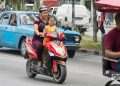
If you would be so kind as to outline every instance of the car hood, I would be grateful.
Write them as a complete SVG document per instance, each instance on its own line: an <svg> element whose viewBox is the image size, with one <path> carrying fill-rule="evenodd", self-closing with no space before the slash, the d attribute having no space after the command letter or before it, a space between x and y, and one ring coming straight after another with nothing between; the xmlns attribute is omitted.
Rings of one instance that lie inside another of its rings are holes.
<svg viewBox="0 0 120 86"><path fill-rule="evenodd" d="M80 35L80 33L75 31L69 30L65 30L61 28L60 27L58 31L60 32L64 32L66 34L76 35Z"/></svg>

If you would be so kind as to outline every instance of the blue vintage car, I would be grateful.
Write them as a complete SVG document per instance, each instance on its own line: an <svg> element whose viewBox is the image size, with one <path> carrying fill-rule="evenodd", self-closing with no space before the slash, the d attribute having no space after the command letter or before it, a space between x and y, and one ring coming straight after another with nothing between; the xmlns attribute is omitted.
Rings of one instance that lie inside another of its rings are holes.
<svg viewBox="0 0 120 86"><path fill-rule="evenodd" d="M35 17L39 14L35 12L13 11L5 11L0 14L0 45L1 47L5 47L12 48L20 50L21 54L24 55L25 53L25 47L24 42L25 38L29 36L33 36L34 32L33 24L34 20L38 17ZM80 34L78 32L69 30L65 30L62 28L59 29L65 33L65 42L64 40L65 45L68 49L68 53L70 57L74 57L75 51L76 53L76 47L77 49L80 43Z"/></svg>

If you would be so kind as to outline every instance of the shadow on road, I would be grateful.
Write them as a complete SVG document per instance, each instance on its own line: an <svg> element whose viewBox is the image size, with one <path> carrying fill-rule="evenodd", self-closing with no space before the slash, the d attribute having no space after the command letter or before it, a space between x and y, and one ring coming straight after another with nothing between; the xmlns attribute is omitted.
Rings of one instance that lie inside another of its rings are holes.
<svg viewBox="0 0 120 86"><path fill-rule="evenodd" d="M20 57L20 52L17 50L15 50L7 48L1 48L0 51L0 53L2 53L14 55L19 55Z"/></svg>
<svg viewBox="0 0 120 86"><path fill-rule="evenodd" d="M28 82L29 79L33 84L34 83L38 83L36 84L41 83L48 85L49 83L49 86L58 86L65 85L67 83L59 84L58 84L55 82L54 81L52 78L48 77L44 76L46 77L41 76L43 77L39 76L33 79L32 79L28 78L30 79L26 78ZM33 81L31 81L31 80L32 80Z"/></svg>
<svg viewBox="0 0 120 86"><path fill-rule="evenodd" d="M52 84L56 83L51 79L45 78L41 78L37 77L39 78L34 78L33 80L46 83L54 83Z"/></svg>

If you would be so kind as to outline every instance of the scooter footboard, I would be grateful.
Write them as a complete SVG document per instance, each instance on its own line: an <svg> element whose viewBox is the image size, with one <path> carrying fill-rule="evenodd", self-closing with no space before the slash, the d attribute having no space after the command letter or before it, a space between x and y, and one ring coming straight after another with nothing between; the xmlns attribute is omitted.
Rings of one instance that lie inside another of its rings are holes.
<svg viewBox="0 0 120 86"><path fill-rule="evenodd" d="M112 75L116 74L120 74L120 59L114 59L106 58L107 57L103 58L103 75L105 76L112 77Z"/></svg>

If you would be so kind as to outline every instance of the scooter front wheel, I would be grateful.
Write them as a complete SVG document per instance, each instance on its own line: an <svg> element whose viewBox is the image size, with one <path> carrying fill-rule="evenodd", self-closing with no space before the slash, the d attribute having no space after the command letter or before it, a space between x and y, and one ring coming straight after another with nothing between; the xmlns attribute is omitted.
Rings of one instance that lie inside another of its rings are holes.
<svg viewBox="0 0 120 86"><path fill-rule="evenodd" d="M56 82L60 84L62 84L66 79L67 73L66 66L64 65L58 64L58 68L57 66L58 70L57 73L53 73L53 78L55 81Z"/></svg>
<svg viewBox="0 0 120 86"><path fill-rule="evenodd" d="M32 62L34 61L30 60L27 60L26 67L26 72L28 77L31 78L35 78L36 76L36 74L32 72L31 65L32 67Z"/></svg>

